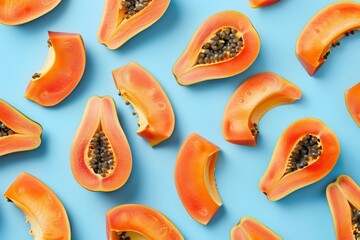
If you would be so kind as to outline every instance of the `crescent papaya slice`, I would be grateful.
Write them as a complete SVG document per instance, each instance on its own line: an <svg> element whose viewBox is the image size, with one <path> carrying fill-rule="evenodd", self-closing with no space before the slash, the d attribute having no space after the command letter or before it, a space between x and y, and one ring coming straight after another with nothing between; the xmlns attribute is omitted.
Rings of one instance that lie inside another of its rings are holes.
<svg viewBox="0 0 360 240"><path fill-rule="evenodd" d="M178 194L186 210L193 219L206 226L222 204L222 201L216 187L215 174L215 169L217 157L220 149L215 145L199 135L194 133L192 133L183 143L179 151L175 168L175 183Z"/></svg>
<svg viewBox="0 0 360 240"><path fill-rule="evenodd" d="M311 118L303 118L292 123L282 134L276 145L269 165L259 184L260 190L266 195L269 200L274 201L278 200L298 189L306 186L318 181L327 175L334 167L338 159L340 152L340 144L334 132L325 125L322 121Z"/></svg>
<svg viewBox="0 0 360 240"><path fill-rule="evenodd" d="M25 97L43 106L53 106L59 103L63 100L73 91L80 81L84 72L86 63L86 57L84 44L81 35L72 33L49 32L49 38L48 42L49 52L47 59L42 69L34 74L25 92Z"/></svg>
<svg viewBox="0 0 360 240"><path fill-rule="evenodd" d="M8 103L1 99L0 100L0 156L15 152L31 150L36 148L41 144L42 126L32 120L23 114Z"/></svg>
<svg viewBox="0 0 360 240"><path fill-rule="evenodd" d="M311 76L319 69L326 60L331 52L331 48L341 45L339 41L342 37L354 34L356 30L360 28L360 20L358 17L360 13L360 3L349 1L339 1L329 5L317 13L307 24L299 36L296 45L296 53L297 57L307 72Z"/></svg>
<svg viewBox="0 0 360 240"><path fill-rule="evenodd" d="M105 0L105 5L102 20L98 32L98 41L110 49L117 49L134 36L149 27L161 18L166 11L170 3L170 0Z"/></svg>
<svg viewBox="0 0 360 240"><path fill-rule="evenodd" d="M276 3L280 0L249 0L250 4L252 8L256 8L265 7Z"/></svg>
<svg viewBox="0 0 360 240"><path fill-rule="evenodd" d="M184 238L174 224L164 215L160 212L152 208L143 205L135 204L124 204L110 209L106 214L106 224L107 240L125 240L129 239L146 240L183 240Z"/></svg>
<svg viewBox="0 0 360 240"><path fill-rule="evenodd" d="M122 67L117 69L112 72L116 87L118 90L119 94L124 100L126 104L131 104L134 109L134 114L138 115L138 122L139 128L137 132L143 138L148 141L151 146L154 146L167 139L172 135L175 125L175 115L171 104L165 92L155 78L145 69L136 63L132 62Z"/></svg>
<svg viewBox="0 0 360 240"><path fill-rule="evenodd" d="M118 120L115 104L111 97L93 97L89 99L84 114L83 118L72 145L70 157L72 173L79 184L85 188L92 191L100 191L107 192L116 190L125 184L130 175L132 167L132 159L131 150L125 135Z"/></svg>
<svg viewBox="0 0 360 240"><path fill-rule="evenodd" d="M232 143L252 146L256 146L257 142L257 137L259 133L258 128L258 124L263 115L270 109L283 104L291 103L301 98L301 90L295 85L283 78L273 73L265 72L256 75L250 78L240 85L230 99L225 110L222 123L222 130L224 139Z"/></svg>
<svg viewBox="0 0 360 240"><path fill-rule="evenodd" d="M7 190L4 195L9 201L14 203L25 215L27 222L31 224L30 235L34 236L34 240L53 240L57 239L66 240L71 240L71 232L69 220L65 208L59 199L51 189L37 178L27 173L22 173L18 176Z"/></svg>
<svg viewBox="0 0 360 240"><path fill-rule="evenodd" d="M260 39L258 34L249 19L243 14L236 11L228 10L216 14L210 17L202 23L193 36L187 47L175 64L173 68L173 73L176 78L178 83L182 85L189 85L208 80L228 77L233 76L242 72L249 68L256 59L260 50Z"/></svg>
<svg viewBox="0 0 360 240"><path fill-rule="evenodd" d="M345 101L348 111L355 122L360 126L360 83L358 83L347 91L345 93Z"/></svg>

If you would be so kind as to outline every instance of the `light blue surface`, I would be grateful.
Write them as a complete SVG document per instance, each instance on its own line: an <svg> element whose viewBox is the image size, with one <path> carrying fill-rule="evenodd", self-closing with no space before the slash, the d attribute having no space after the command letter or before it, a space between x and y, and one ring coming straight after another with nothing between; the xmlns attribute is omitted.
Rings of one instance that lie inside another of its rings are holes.
<svg viewBox="0 0 360 240"><path fill-rule="evenodd" d="M0 26L0 80L1 84L0 97L7 101L41 124L44 128L42 145L37 150L1 156L0 179L0 193L2 194L21 171L31 173L46 183L60 198L67 210L71 223L73 240L105 240L105 212L112 207L126 203L141 203L159 210L175 223L186 239L193 240L229 239L229 230L242 216L250 215L261 221L285 239L294 240L311 240L334 239L333 225L325 194L325 187L340 174L347 174L360 184L360 157L357 151L359 147L360 130L347 112L344 100L344 92L359 81L360 34L341 40L341 47L334 49L328 60L313 77L309 77L296 58L294 52L296 40L303 27L316 12L333 1L329 0L283 0L273 6L262 9L251 9L247 0L224 0L218 1L196 0L173 0L165 15L153 26L135 37L118 50L112 52L97 42L97 32L103 9L103 0L94 1L82 0L73 1L64 0L55 10L35 21L16 27ZM228 79L210 81L187 87L179 86L172 75L172 66L187 44L195 30L206 18L215 13L227 9L237 10L244 13L251 19L261 38L261 51L254 65L244 73ZM121 124L131 146L133 157L133 169L129 180L123 188L111 193L96 193L88 191L79 186L72 175L69 162L70 148L81 119L87 100L94 95L110 95L115 99ZM324 179L298 191L277 202L269 202L258 189L257 185L267 166L278 138L289 124L302 117L314 117L323 120L337 135L341 144L340 158L334 170ZM228 100L238 86L249 77L262 71L272 71L290 80L303 90L303 98L295 104L278 107L267 113L260 122L260 135L257 147L247 147L230 144L222 138L221 127L222 115ZM188 215L178 197L173 180L174 166L178 150L182 142L192 132L196 132L221 147L216 170L217 185L224 204L208 226L202 226ZM130 62L135 61L142 65L158 79L171 100L176 116L176 126L173 136L167 141L152 149L137 133L136 118L131 115L132 109L119 98L111 75L112 70ZM87 60L86 71L79 85L65 101L53 108L44 108L24 98L24 93L32 74L42 67L47 54L47 30L81 33L86 46ZM0 240L31 239L23 214L12 204L0 198Z"/></svg>

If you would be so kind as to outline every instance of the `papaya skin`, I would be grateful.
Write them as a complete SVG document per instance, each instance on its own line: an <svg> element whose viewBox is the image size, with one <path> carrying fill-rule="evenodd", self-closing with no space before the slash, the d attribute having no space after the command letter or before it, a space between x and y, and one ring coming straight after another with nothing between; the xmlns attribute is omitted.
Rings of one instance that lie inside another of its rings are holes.
<svg viewBox="0 0 360 240"><path fill-rule="evenodd" d="M343 1L339 2L336 2L329 5L317 13L307 24L299 35L296 45L296 55L300 62L311 77L319 69L325 61L324 57L330 50L331 46L339 41L345 34L360 28L360 20L358 17L360 13L360 3L347 1Z"/></svg>
<svg viewBox="0 0 360 240"><path fill-rule="evenodd" d="M281 199L297 189L307 186L318 181L327 175L334 167L338 159L340 152L340 144L335 134L320 120L311 118L304 118L296 121L289 126L282 134L276 145L269 165L259 184L259 189L266 195L269 200L274 201ZM315 136L319 139L322 145L322 152L318 159L307 166L303 168L287 174L285 174L288 162L288 158L297 143L305 134L309 134Z"/></svg>
<svg viewBox="0 0 360 240"><path fill-rule="evenodd" d="M351 116L358 126L360 126L360 83L357 84L345 92L345 101L347 109Z"/></svg>
<svg viewBox="0 0 360 240"><path fill-rule="evenodd" d="M250 4L252 8L259 8L269 6L278 2L280 0L249 0Z"/></svg>
<svg viewBox="0 0 360 240"><path fill-rule="evenodd" d="M266 112L277 106L291 103L301 98L301 90L295 85L283 78L273 73L265 72L253 76L241 84L231 97L227 104L223 117L222 126L222 132L225 140L235 144L238 144L250 146L256 146L258 134L253 125L258 126L259 121Z"/></svg>
<svg viewBox="0 0 360 240"><path fill-rule="evenodd" d="M208 80L223 78L233 76L242 72L249 68L256 59L260 50L260 39L258 34L249 19L241 13L236 11L229 10L227 11L220 12L205 20L196 31L185 50L176 62L173 68L173 73L177 81L181 85L189 85ZM203 44L216 34L216 32L225 27L230 27L238 30L244 41L244 46L235 57L222 61L214 63L196 65L198 56Z"/></svg>

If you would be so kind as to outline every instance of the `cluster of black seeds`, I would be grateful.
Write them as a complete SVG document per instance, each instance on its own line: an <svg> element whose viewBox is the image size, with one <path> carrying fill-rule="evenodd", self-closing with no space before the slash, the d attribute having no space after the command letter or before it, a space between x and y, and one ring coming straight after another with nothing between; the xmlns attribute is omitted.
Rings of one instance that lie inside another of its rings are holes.
<svg viewBox="0 0 360 240"><path fill-rule="evenodd" d="M348 32L345 32L344 36L345 35L347 37L351 35L353 35L356 33L354 32L356 31L352 30ZM330 48L329 51L325 53L325 55L323 57L324 60L326 60L330 54L331 52ZM331 47L336 48L334 47L340 46L340 42L335 42L331 44Z"/></svg>
<svg viewBox="0 0 360 240"><path fill-rule="evenodd" d="M89 149L88 156L90 159L89 163L91 167L95 173L101 175L102 177L106 177L109 171L113 170L114 168L114 157L108 140L103 131L98 131L93 137L90 143Z"/></svg>
<svg viewBox="0 0 360 240"><path fill-rule="evenodd" d="M128 19L148 6L151 1L152 0L122 0L121 5L123 10L124 8L125 12L124 17L126 19Z"/></svg>
<svg viewBox="0 0 360 240"><path fill-rule="evenodd" d="M14 131L6 126L3 122L0 121L0 137L4 137L6 136L13 135L14 133Z"/></svg>
<svg viewBox="0 0 360 240"><path fill-rule="evenodd" d="M210 39L210 41L204 44L198 58L197 64L206 64L213 63L235 57L240 51L244 45L243 38L237 36L238 31L233 28L228 27L218 31L214 37Z"/></svg>
<svg viewBox="0 0 360 240"><path fill-rule="evenodd" d="M259 133L258 127L256 123L253 123L253 127L251 128L250 129L251 133L253 136L257 136Z"/></svg>
<svg viewBox="0 0 360 240"><path fill-rule="evenodd" d="M119 239L117 240L129 240L132 239L128 236L126 236L126 232L122 232L120 233L119 234Z"/></svg>
<svg viewBox="0 0 360 240"><path fill-rule="evenodd" d="M360 240L360 210L351 205L352 209L352 221L353 231L354 239L356 240Z"/></svg>

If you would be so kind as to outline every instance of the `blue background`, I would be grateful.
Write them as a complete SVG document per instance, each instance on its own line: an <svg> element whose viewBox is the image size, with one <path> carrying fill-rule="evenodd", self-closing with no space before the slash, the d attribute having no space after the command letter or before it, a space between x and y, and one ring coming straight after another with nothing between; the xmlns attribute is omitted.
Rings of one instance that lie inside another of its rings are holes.
<svg viewBox="0 0 360 240"><path fill-rule="evenodd" d="M250 215L264 223L285 239L302 240L334 239L333 223L325 195L325 187L340 174L347 174L360 184L360 158L357 151L359 143L360 130L347 111L344 100L344 92L359 81L360 37L358 33L351 37L341 40L341 47L334 49L328 60L313 77L309 77L296 58L294 51L296 40L303 27L315 13L333 1L327 0L284 0L270 7L262 9L251 9L247 0L223 0L219 1L197 0L173 0L164 16L155 24L129 41L120 49L112 51L97 42L97 32L103 9L103 1L63 0L61 4L50 13L32 22L16 27L0 26L0 97L16 107L43 126L43 142L37 150L2 156L0 160L0 194L4 192L21 171L31 173L43 181L58 195L66 208L69 216L74 240L94 240L105 239L105 212L109 209L123 203L141 203L159 210L175 223L186 239L192 240L199 239L213 240L218 239L228 239L230 229L243 216ZM233 9L244 13L251 19L261 38L261 51L256 61L246 72L231 78L205 82L185 88L177 84L171 70L174 63L185 47L196 29L206 18L215 13L226 9ZM94 95L109 95L115 98L120 121L130 144L133 156L133 171L126 185L113 193L96 193L88 191L79 186L72 175L69 162L70 148L81 119L87 100ZM337 165L329 175L317 183L299 190L277 202L268 201L258 189L257 185L267 166L278 138L289 124L302 117L314 117L323 120L337 135L341 144L341 153ZM230 144L222 138L221 125L223 112L228 100L238 86L249 77L262 71L272 71L290 80L303 90L303 98L294 104L277 107L266 114L259 123L260 135L257 147L248 147ZM222 148L217 161L216 176L218 188L224 204L207 227L200 225L187 214L178 197L173 180L174 165L180 145L191 132L196 132ZM176 128L170 139L152 149L137 133L136 117L131 116L132 110L117 95L111 71L130 62L135 60L155 76L169 96L176 114ZM44 108L24 98L24 93L32 74L41 68L47 55L47 30L80 33L86 45L87 61L86 71L79 85L66 100L53 108ZM0 238L5 240L32 239L28 233L29 228L21 211L1 197L0 202Z"/></svg>

